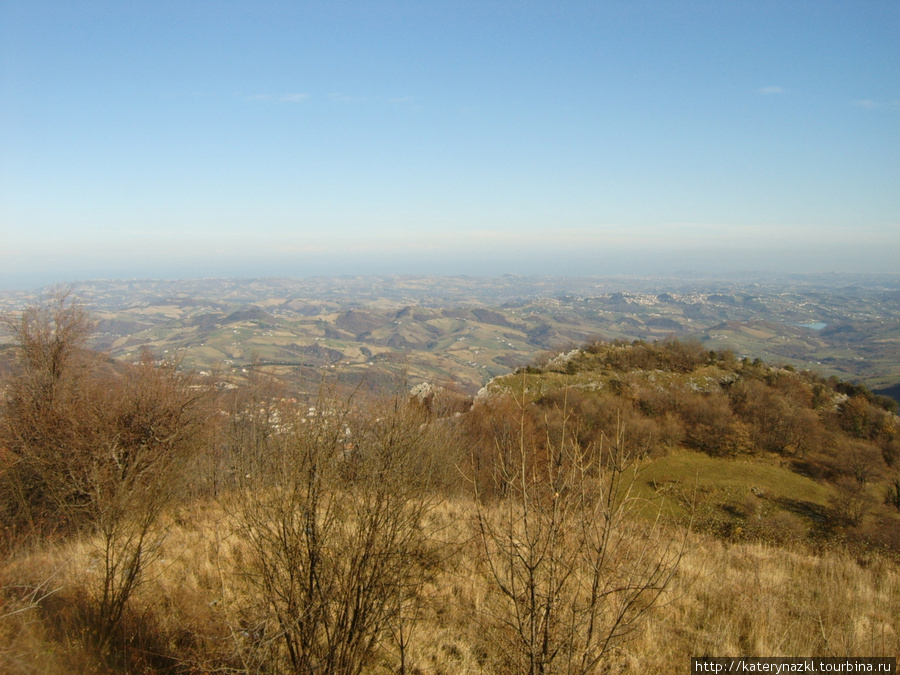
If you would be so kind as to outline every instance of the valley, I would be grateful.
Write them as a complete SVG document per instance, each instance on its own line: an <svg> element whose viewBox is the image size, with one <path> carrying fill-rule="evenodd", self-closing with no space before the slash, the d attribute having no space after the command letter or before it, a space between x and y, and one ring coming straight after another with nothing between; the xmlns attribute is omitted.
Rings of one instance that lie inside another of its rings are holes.
<svg viewBox="0 0 900 675"><path fill-rule="evenodd" d="M119 360L136 360L144 347L163 358L174 358L187 367L239 377L259 366L292 382L314 382L330 371L344 381L378 387L401 376L412 382L427 381L454 386L471 395L491 379L548 354L592 340L696 340L709 349L733 351L738 357L759 358L846 379L889 393L900 380L900 275L836 275L748 276L726 280L689 277L647 278L373 276L290 279L246 279L85 281L73 285L70 292L87 306L97 324L92 346ZM0 292L0 312L10 315L48 294L44 292Z"/></svg>

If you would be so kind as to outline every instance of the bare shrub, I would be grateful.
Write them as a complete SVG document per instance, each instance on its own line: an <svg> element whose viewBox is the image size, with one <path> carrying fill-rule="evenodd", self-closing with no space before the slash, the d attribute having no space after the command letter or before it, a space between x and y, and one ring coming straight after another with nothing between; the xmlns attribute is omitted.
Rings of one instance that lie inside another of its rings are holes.
<svg viewBox="0 0 900 675"><path fill-rule="evenodd" d="M204 392L190 388L190 377L179 374L172 365L156 365L147 355L142 363L130 368L107 389L96 424L94 452L86 482L89 505L90 531L97 539L95 554L97 568L89 587L93 591L96 616L93 623L99 643L106 646L120 622L126 605L134 590L143 581L143 574L167 534L167 527L159 517L183 490L183 470L191 456L202 451L206 440L208 413L204 403Z"/></svg>
<svg viewBox="0 0 900 675"><path fill-rule="evenodd" d="M360 673L394 637L400 652L401 664L410 638L409 623L416 593L427 578L432 561L422 519L431 507L428 490L431 437L423 410L399 399L366 414L356 414L347 402L322 398L312 407L282 406L267 436L266 454L239 468L237 487L225 498L226 510L233 514L233 532L246 554L235 560L234 572L242 589L235 603L233 624L238 652L248 668L264 667L275 672Z"/></svg>
<svg viewBox="0 0 900 675"><path fill-rule="evenodd" d="M889 480L885 489L885 503L895 508L900 513L900 475L896 475Z"/></svg>
<svg viewBox="0 0 900 675"><path fill-rule="evenodd" d="M633 401L621 399L607 394L595 395L586 395L576 389L566 388L540 400L545 425L551 437L558 438L564 426L583 448L597 447L609 431L618 425L628 429L628 434L618 440L626 445L621 449L630 456L641 457L649 456L658 446L664 443L663 434L655 419L643 415Z"/></svg>
<svg viewBox="0 0 900 675"><path fill-rule="evenodd" d="M900 439L896 438L896 432L894 432L886 439L881 442L882 455L885 463L888 467L894 467L898 460L900 460Z"/></svg>
<svg viewBox="0 0 900 675"><path fill-rule="evenodd" d="M887 469L884 462L882 452L874 443L838 434L831 437L829 444L823 446L814 457L821 465L827 476L832 480L839 481L843 478L853 478L861 486L883 476Z"/></svg>
<svg viewBox="0 0 900 675"><path fill-rule="evenodd" d="M1 478L3 505L14 535L37 543L49 535L81 535L93 546L92 563L82 575L90 601L85 619L91 639L104 651L120 623L127 604L165 532L158 519L182 484L180 473L189 457L204 446L209 415L206 407L207 391L193 387L191 377L178 372L173 364L159 365L147 354L139 365L116 368L82 347L90 326L83 309L63 293L44 305L26 310L14 328L20 368L10 381L0 423L0 436L9 453Z"/></svg>
<svg viewBox="0 0 900 675"><path fill-rule="evenodd" d="M680 341L676 339L667 339L661 342L648 343L640 340L630 343L618 340L609 343L595 342L585 347L585 351L600 357L604 364L618 371L665 369L670 371L688 373L709 360L709 354L698 341Z"/></svg>
<svg viewBox="0 0 900 675"><path fill-rule="evenodd" d="M730 393L733 406L738 413L752 425L751 437L756 446L766 451L803 457L807 452L821 443L824 431L816 413L808 407L812 403L807 388L799 378L782 376L773 378L777 386L769 386L758 380L748 379L733 387Z"/></svg>
<svg viewBox="0 0 900 675"><path fill-rule="evenodd" d="M734 415L725 396L721 394L695 394L685 395L679 406L679 414L685 427L685 440L688 445L713 456L726 456L748 451L750 443L749 431L744 423Z"/></svg>
<svg viewBox="0 0 900 675"><path fill-rule="evenodd" d="M865 492L864 487L861 483L844 479L837 482L835 494L829 498L829 505L833 521L838 525L844 527L856 527L860 526L864 518L871 510L871 502Z"/></svg>
<svg viewBox="0 0 900 675"><path fill-rule="evenodd" d="M543 446L521 433L515 453L497 453L497 475L506 487L492 500L475 486L476 534L481 543L482 572L489 588L485 604L485 630L490 632L500 651L499 666L503 672L530 673L594 673L606 655L632 633L669 583L682 553L680 544L663 534L657 508L634 495L637 459L625 451L624 429L619 428L596 448L583 450L563 428ZM520 405L520 416L525 418L524 402Z"/></svg>
<svg viewBox="0 0 900 675"><path fill-rule="evenodd" d="M7 382L0 423L0 446L5 446L4 459L5 469L0 477L0 491L8 545L15 539L69 529L80 505L85 502L84 487L80 479L86 471L84 448L90 437L84 397L89 373L98 366L96 355L83 348L92 328L86 312L63 291L44 304L26 309L17 320L6 320L14 339L17 369Z"/></svg>
<svg viewBox="0 0 900 675"><path fill-rule="evenodd" d="M870 400L875 397L863 387L858 388L843 382L840 388L854 394L840 406L837 412L840 425L848 433L858 438L872 440L887 440L897 435L894 426L894 415Z"/></svg>
<svg viewBox="0 0 900 675"><path fill-rule="evenodd" d="M519 406L510 396L498 396L476 403L472 410L463 420L463 432L468 440L469 454L466 459L465 474L476 484L479 494L484 498L504 495L509 487L500 471L500 467L510 462L517 451L520 437L535 438L537 427L532 417L519 414Z"/></svg>

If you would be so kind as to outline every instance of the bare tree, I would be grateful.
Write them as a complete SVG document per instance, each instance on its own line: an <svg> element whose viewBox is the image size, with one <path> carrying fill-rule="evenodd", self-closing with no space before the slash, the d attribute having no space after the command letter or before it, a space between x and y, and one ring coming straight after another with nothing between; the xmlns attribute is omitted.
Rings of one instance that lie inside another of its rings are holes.
<svg viewBox="0 0 900 675"><path fill-rule="evenodd" d="M105 650L122 618L126 605L166 532L159 524L159 517L178 490L180 472L190 457L205 445L209 416L206 404L210 392L194 385L191 375L180 373L174 364L159 364L147 353L138 365L116 365L83 348L91 325L82 307L62 293L46 304L26 310L13 330L19 355L19 370L10 381L0 421L0 438L9 450L0 482L4 511L22 535L39 542L44 534L82 535L93 545L92 564L84 573L91 598L87 618L94 641Z"/></svg>
<svg viewBox="0 0 900 675"><path fill-rule="evenodd" d="M398 399L374 411L359 414L347 402L320 397L313 406L297 406L288 401L269 401L275 412L256 418L270 429L244 437L267 437L265 458L250 452L243 456L253 460L237 470L238 486L224 498L226 509L234 515L234 531L241 551L235 571L244 588L236 610L239 651L247 668L264 666L274 672L359 674L391 637L399 635L402 655L409 640L408 624L396 630L409 616L409 600L423 583L430 558L422 521L431 504L426 492L430 473L423 463L429 433L422 410Z"/></svg>
<svg viewBox="0 0 900 675"><path fill-rule="evenodd" d="M4 515L9 537L42 534L69 529L79 505L85 502L83 451L89 432L84 403L87 375L98 365L96 355L83 348L93 327L84 308L64 291L53 294L49 302L26 309L18 319L8 319L6 323L14 338L17 360L15 374L8 380L0 418L0 446L5 446L6 471L0 477Z"/></svg>
<svg viewBox="0 0 900 675"><path fill-rule="evenodd" d="M136 587L142 582L145 569L156 556L168 529L160 521L161 514L185 488L185 469L191 459L205 450L209 428L209 391L193 384L192 375L180 373L172 363L157 364L148 353L138 365L126 367L123 373L105 387L96 420L93 452L86 481L89 498L90 531L97 540L95 558L99 564L95 592L95 629L99 643L105 647L119 624L128 601Z"/></svg>
<svg viewBox="0 0 900 675"><path fill-rule="evenodd" d="M638 467L637 457L629 455L621 426L596 447L582 448L562 428L558 436L540 443L524 434L526 413L524 399L520 406L521 429L516 449L498 449L498 476L505 486L492 492L504 496L494 501L484 497L481 487L475 482L477 536L481 543L484 573L491 591L486 602L486 629L492 631L501 652L502 669L518 673L594 673L605 656L636 628L670 582L681 556L683 539L670 537L662 527L660 507L638 497L634 490Z"/></svg>

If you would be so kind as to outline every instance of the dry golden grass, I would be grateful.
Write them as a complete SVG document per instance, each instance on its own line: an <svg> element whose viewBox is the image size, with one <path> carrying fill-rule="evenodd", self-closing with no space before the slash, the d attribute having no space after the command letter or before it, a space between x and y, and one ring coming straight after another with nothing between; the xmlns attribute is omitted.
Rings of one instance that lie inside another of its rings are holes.
<svg viewBox="0 0 900 675"><path fill-rule="evenodd" d="M133 599L114 658L103 659L87 647L84 608L91 594L91 542L75 541L19 553L6 559L0 568L4 604L0 605L0 672L9 673L206 672L230 667L239 673L243 667L237 646L247 628L240 623L244 587L232 573L243 552L230 535L229 517L216 503L201 503L167 513L169 536ZM606 664L644 673L688 672L691 655L821 656L900 656L900 565L877 555L863 558L838 551L817 554L756 543L731 544L693 533L672 586L635 636L612 654ZM464 497L445 500L429 513L427 528L441 545L437 575L423 590L416 610L407 657L407 672L424 674L497 673L495 649L484 626L489 585L478 572L479 545L472 535L473 504ZM398 654L393 644L384 644L369 672L398 672Z"/></svg>
<svg viewBox="0 0 900 675"><path fill-rule="evenodd" d="M687 672L690 656L756 655L761 656L895 656L900 655L900 571L896 563L878 557L862 560L836 551L819 555L760 544L728 544L708 537L694 536L693 545L684 557L668 602L649 619L641 636L622 653L629 663L640 664L643 672L671 672L675 663L678 671Z"/></svg>

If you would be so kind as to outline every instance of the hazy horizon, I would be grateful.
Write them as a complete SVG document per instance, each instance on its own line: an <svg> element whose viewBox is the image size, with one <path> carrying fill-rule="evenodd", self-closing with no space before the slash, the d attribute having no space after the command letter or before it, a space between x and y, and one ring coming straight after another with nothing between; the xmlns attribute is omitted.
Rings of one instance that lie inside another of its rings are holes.
<svg viewBox="0 0 900 675"><path fill-rule="evenodd" d="M505 274L557 277L647 277L692 276L728 279L750 276L813 275L826 273L900 276L893 251L888 247L877 252L884 259L880 267L874 254L864 250L853 251L848 245L840 259L825 260L821 257L802 255L810 249L753 254L738 251L718 252L711 258L709 252L674 253L670 251L601 251L541 252L541 258L527 257L474 255L470 260L452 259L436 254L422 255L415 259L386 256L322 256L293 259L284 258L261 261L243 261L239 259L212 261L171 261L128 265L112 263L85 264L63 263L57 269L0 273L0 290L34 290L54 285L63 285L94 280L188 280L197 279L284 278L405 275L497 277Z"/></svg>
<svg viewBox="0 0 900 675"><path fill-rule="evenodd" d="M22 289L95 278L174 278L394 274L535 274L572 276L758 272L897 272L900 240L900 4L892 2L759 3L675 2L563 2L341 3L235 2L81 3L0 1L0 288Z"/></svg>
<svg viewBox="0 0 900 675"><path fill-rule="evenodd" d="M648 283L656 284L657 290L675 290L685 283L720 283L725 286L743 283L758 283L769 284L781 282L820 283L855 283L895 286L900 287L900 273L871 271L785 271L752 269L712 270L684 269L642 274L632 273L599 272L594 274L580 274L575 271L564 271L541 273L503 270L495 272L461 271L439 272L395 271L391 272L362 270L336 271L310 269L305 273L294 273L276 268L267 270L244 270L247 273L217 274L215 270L199 271L194 275L164 274L131 275L119 274L62 278L55 276L23 278L20 285L0 284L0 293L21 293L28 294L70 289L77 295L81 293L85 285L110 283L147 284L161 283L189 285L202 282L279 281L333 280L370 278L381 280L395 278L401 283L408 280L425 279L438 280L469 279L487 283L508 277L521 278L525 283L541 280L571 280L576 286L593 281L607 285L615 281L619 290L644 292ZM629 281L638 285L630 289ZM676 284L671 289L666 282Z"/></svg>

